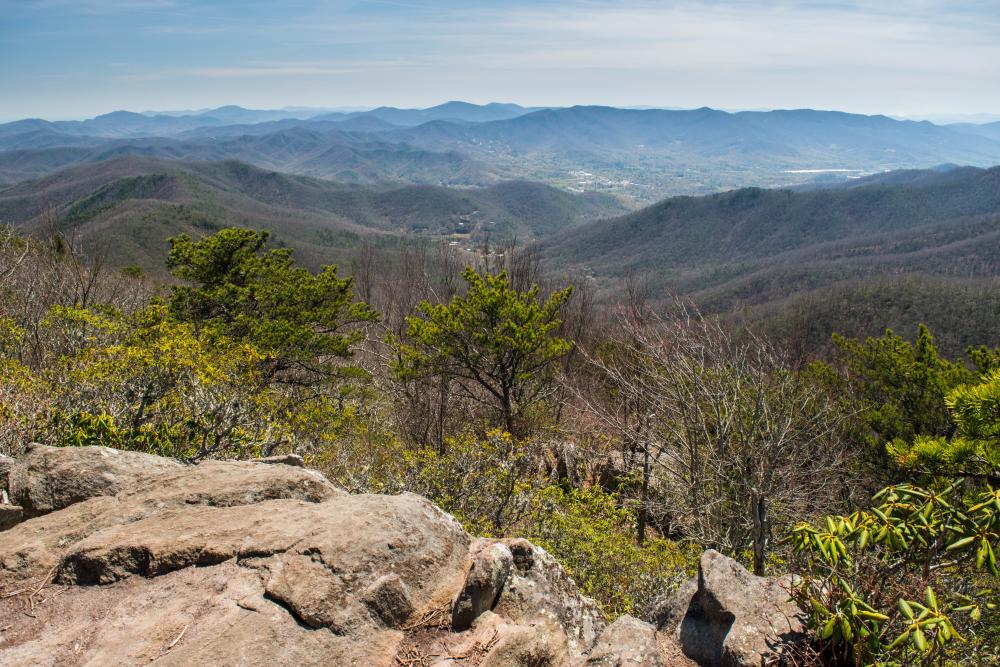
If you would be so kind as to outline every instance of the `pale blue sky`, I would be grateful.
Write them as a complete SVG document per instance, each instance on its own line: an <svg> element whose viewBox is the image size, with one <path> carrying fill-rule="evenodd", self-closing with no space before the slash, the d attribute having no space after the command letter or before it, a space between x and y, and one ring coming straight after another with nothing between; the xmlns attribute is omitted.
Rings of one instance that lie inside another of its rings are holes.
<svg viewBox="0 0 1000 667"><path fill-rule="evenodd" d="M1000 0L871 0L806 2L797 0L569 1L381 0L364 2L293 0L0 0L0 120L32 116L55 118L84 117L115 110L180 109L235 104L257 108L292 106L426 106L453 99L515 102L527 105L611 104L678 107L761 108L815 107L884 114L1000 113Z"/></svg>

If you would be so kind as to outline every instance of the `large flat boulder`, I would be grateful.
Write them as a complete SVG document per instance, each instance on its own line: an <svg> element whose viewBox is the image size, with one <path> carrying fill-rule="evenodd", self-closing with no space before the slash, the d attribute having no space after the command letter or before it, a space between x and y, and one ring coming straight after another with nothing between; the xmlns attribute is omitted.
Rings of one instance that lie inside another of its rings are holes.
<svg viewBox="0 0 1000 667"><path fill-rule="evenodd" d="M0 608L0 627L8 627L0 644L0 664L38 665L40 656L59 656L53 664L140 664L165 650L174 664L286 665L308 645L315 654L293 664L390 665L409 615L449 604L467 565L469 539L459 524L420 496L351 496L340 493L320 502L286 499L263 500L254 504L170 506L152 510L142 501L98 496L7 530L0 552L0 590L38 589L38 595L12 596ZM167 650L172 638L163 628L186 628L183 639ZM248 650L242 640L252 635L252 647L268 639L266 650ZM85 516L96 529L80 530L78 522Z"/></svg>
<svg viewBox="0 0 1000 667"><path fill-rule="evenodd" d="M18 520L38 517L94 497L116 497L132 507L143 505L153 507L201 505L221 506L251 504L270 499L292 498L315 502L343 493L317 472L297 466L296 459L288 459L293 465L265 465L276 461L245 462L208 460L195 465L185 465L173 460L137 452L120 451L104 447L53 447L31 443L22 459L2 461L4 475L0 477L0 508L5 497L10 506L20 508Z"/></svg>
<svg viewBox="0 0 1000 667"><path fill-rule="evenodd" d="M711 555L704 557L697 594L679 604L677 628L659 629L627 616L609 625L595 602L583 595L553 556L525 540L472 539L456 520L419 495L348 495L295 458L254 462L208 461L190 466L148 455L97 448L54 448L32 445L21 459L2 461L6 529L0 535L0 663L6 667L45 665L297 665L487 667L673 666L691 664L679 645L697 631L723 643L721 651L698 653L701 664L746 664L711 662L731 654L750 655L759 637L738 641L718 633L719 615L735 609L739 624L777 623L775 607L728 598L727 585L758 586Z"/></svg>

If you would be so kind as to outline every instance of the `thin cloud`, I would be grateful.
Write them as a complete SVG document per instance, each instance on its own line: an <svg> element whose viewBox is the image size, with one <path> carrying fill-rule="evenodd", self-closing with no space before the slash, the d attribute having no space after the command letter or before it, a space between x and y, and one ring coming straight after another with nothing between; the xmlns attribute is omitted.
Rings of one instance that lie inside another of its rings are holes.
<svg viewBox="0 0 1000 667"><path fill-rule="evenodd" d="M314 65L296 65L277 64L271 65L229 67L230 66L180 68L116 75L115 80L132 83L183 78L223 79L244 78L290 77L301 76L334 75L350 73L358 71L357 67Z"/></svg>
<svg viewBox="0 0 1000 667"><path fill-rule="evenodd" d="M177 100L193 106L252 100L259 104L368 104L374 102L413 106L428 100L508 98L527 104L713 105L722 107L821 106L874 112L931 111L995 111L1000 102L1000 14L991 3L972 0L829 0L818 2L802 0L519 0L471 2L456 0L381 0L376 2L296 0L286 2L162 0L50 0L40 3L11 3L2 24L0 81L18 88L20 96L0 102L4 116L33 103L32 113L83 103L148 108L153 99ZM69 65L81 72L79 87L44 88L38 75L57 74ZM37 40L29 36L40 31L60 34L59 39Z"/></svg>

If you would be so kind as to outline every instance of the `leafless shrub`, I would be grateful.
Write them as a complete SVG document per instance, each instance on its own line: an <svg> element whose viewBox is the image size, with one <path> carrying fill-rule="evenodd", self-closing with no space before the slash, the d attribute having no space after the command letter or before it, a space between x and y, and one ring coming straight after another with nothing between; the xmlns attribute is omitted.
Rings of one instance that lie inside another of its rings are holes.
<svg viewBox="0 0 1000 667"><path fill-rule="evenodd" d="M779 353L765 341L752 335L738 342L715 321L679 301L661 313L635 302L619 308L605 344L585 356L596 371L597 385L576 390L577 398L591 424L606 435L619 480L630 480L639 506L639 540L651 520L666 532L679 534L729 552L753 548L756 571L763 571L771 525L829 510L838 497L844 453L836 438L839 415L833 403L801 375L790 370Z"/></svg>

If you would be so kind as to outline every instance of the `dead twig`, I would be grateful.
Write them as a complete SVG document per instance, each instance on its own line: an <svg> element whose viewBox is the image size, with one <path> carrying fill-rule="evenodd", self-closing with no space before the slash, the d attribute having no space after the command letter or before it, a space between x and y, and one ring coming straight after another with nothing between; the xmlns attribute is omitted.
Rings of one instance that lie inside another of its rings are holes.
<svg viewBox="0 0 1000 667"><path fill-rule="evenodd" d="M430 667L429 661L439 656L439 654L421 654L416 647L412 647L401 656L397 654L395 657L396 663L402 667Z"/></svg>
<svg viewBox="0 0 1000 667"><path fill-rule="evenodd" d="M16 596L29 591L30 589L26 588L22 588L4 594L0 594L0 599L4 599Z"/></svg>
<svg viewBox="0 0 1000 667"><path fill-rule="evenodd" d="M189 626L189 624L186 624L179 634L166 648L167 651L171 650L177 643L181 640Z"/></svg>
<svg viewBox="0 0 1000 667"><path fill-rule="evenodd" d="M473 660L477 663L489 653L499 640L498 628L494 628L492 636L485 642L476 642L466 654L449 655L447 659L456 660Z"/></svg>
<svg viewBox="0 0 1000 667"><path fill-rule="evenodd" d="M401 628L405 631L426 628L442 628L450 625L450 606L446 605L438 608L426 611L421 617L414 622L404 626Z"/></svg>
<svg viewBox="0 0 1000 667"><path fill-rule="evenodd" d="M175 638L163 649L156 655L150 658L151 663L168 654L175 645L182 639L190 625L191 624L186 624Z"/></svg>
<svg viewBox="0 0 1000 667"><path fill-rule="evenodd" d="M28 596L29 610L33 611L35 606L34 597L36 595L48 584L50 579L58 566L58 563L50 569L41 582ZM42 602L44 602L43 598Z"/></svg>

